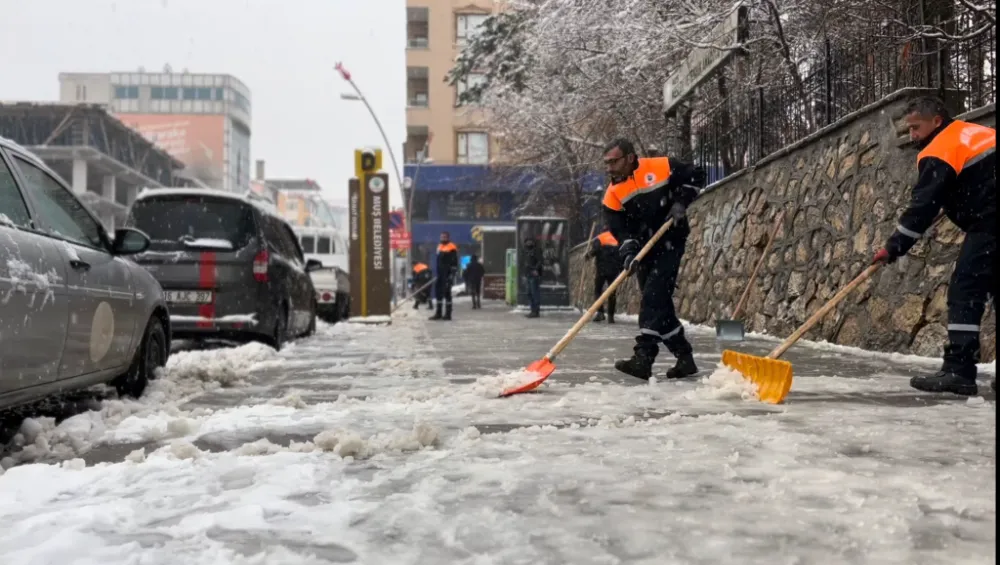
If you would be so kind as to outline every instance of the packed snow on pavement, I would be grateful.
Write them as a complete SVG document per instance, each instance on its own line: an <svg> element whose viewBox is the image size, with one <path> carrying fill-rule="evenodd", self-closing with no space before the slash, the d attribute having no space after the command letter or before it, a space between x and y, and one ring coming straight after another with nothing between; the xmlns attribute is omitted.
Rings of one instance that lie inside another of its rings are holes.
<svg viewBox="0 0 1000 565"><path fill-rule="evenodd" d="M416 313L407 310L389 326L337 324L278 353L262 345L177 353L140 401L105 400L99 408L62 421L26 420L0 480L0 550L5 565L80 564L301 564L324 563L405 564L665 564L778 563L981 564L995 560L995 403L981 398L919 406L837 401L845 393L891 394L907 390L906 376L887 374L848 379L833 375L797 380L794 388L809 399L780 406L760 405L739 375L721 369L698 381L622 386L595 375L579 383L551 378L539 393L496 399L513 374L447 375L443 357L454 353L434 350ZM116 461L86 464L87 455L114 445L142 445ZM232 395L244 399L230 404L197 403L198 397Z"/></svg>

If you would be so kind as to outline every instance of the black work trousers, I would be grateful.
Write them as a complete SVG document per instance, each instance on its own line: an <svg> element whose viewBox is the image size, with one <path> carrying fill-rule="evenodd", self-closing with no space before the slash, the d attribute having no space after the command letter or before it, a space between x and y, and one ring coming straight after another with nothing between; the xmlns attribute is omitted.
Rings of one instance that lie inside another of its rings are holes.
<svg viewBox="0 0 1000 565"><path fill-rule="evenodd" d="M683 327L676 314L673 297L681 262L685 248L686 240L661 242L638 266L637 275L641 293L639 320L640 334L636 337L635 354L653 361L658 353L661 341L675 357L692 354L692 347L685 337Z"/></svg>
<svg viewBox="0 0 1000 565"><path fill-rule="evenodd" d="M605 269L601 269L599 265L595 270L594 289L594 297L595 301L603 294L605 287L610 285L614 281L618 274ZM617 291L611 293L607 301L608 316L613 319L616 312L616 297ZM598 312L604 313L605 309L603 304Z"/></svg>
<svg viewBox="0 0 1000 565"><path fill-rule="evenodd" d="M435 297L437 301L437 306L439 307L443 304L447 306L450 310L452 303L452 293L451 276L439 276L434 285L435 289Z"/></svg>
<svg viewBox="0 0 1000 565"><path fill-rule="evenodd" d="M976 364L980 362L980 326L990 294L995 299L997 287L996 270L996 237L994 232L967 232L948 288L948 342L945 347L942 369L970 380L976 379Z"/></svg>

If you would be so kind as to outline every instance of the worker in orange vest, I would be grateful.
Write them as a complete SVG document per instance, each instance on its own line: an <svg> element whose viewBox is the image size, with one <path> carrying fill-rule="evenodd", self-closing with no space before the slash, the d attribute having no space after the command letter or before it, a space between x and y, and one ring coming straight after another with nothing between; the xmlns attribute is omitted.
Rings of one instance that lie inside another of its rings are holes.
<svg viewBox="0 0 1000 565"><path fill-rule="evenodd" d="M418 262L413 266L412 273L412 282L411 291L416 292L414 299L414 309L418 309L420 305L426 302L429 310L433 308L433 304L430 296L431 290L428 284L431 280L433 276L430 268L422 262Z"/></svg>
<svg viewBox="0 0 1000 565"><path fill-rule="evenodd" d="M675 312L673 294L690 229L685 210L694 201L705 182L705 170L666 157L638 158L632 142L619 138L605 148L603 159L611 182L605 193L602 204L612 235L620 242L619 251L623 268L630 273L637 272L641 296L639 315L640 334L635 338L634 354L631 359L616 361L615 369L637 378L648 379L652 376L652 367L662 342L677 359L675 366L667 371L666 378L681 378L695 375L698 371L694 360L692 347L685 337L683 327ZM636 256L649 239L670 218L674 224L639 263Z"/></svg>
<svg viewBox="0 0 1000 565"><path fill-rule="evenodd" d="M917 159L919 178L912 191L911 202L902 215L895 231L875 256L872 263L892 263L907 253L931 226L942 209L950 221L966 233L948 288L948 337L941 370L932 375L912 377L910 387L927 392L945 392L968 396L977 395L977 364L980 360L980 326L989 296L996 297L996 196L995 129L952 119L942 100L930 97L922 97L910 102L905 117L912 140L917 142L921 149ZM990 386L996 390L995 377Z"/></svg>
<svg viewBox="0 0 1000 565"><path fill-rule="evenodd" d="M451 242L449 232L442 232L439 241L439 245L437 249L435 295L436 302L435 307L435 314L429 319L434 320L451 320L453 308L452 299L452 285L459 268L458 247Z"/></svg>
<svg viewBox="0 0 1000 565"><path fill-rule="evenodd" d="M595 258L594 299L599 298L603 293L606 285L610 285L621 272L621 261L618 255L619 242L607 228L591 241L585 259ZM607 301L608 312L606 317L603 304L592 321L601 322L607 319L609 324L615 324L616 302L616 292L612 292Z"/></svg>

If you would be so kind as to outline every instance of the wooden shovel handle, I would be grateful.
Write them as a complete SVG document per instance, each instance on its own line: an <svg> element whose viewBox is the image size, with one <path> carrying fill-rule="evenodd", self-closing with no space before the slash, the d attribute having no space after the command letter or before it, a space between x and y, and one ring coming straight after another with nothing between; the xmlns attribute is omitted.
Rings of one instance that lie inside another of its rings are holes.
<svg viewBox="0 0 1000 565"><path fill-rule="evenodd" d="M868 279L884 265L880 262L871 265L856 278L847 285L798 329L767 357L775 359L782 355L824 316L838 304L859 285ZM930 229L935 227L945 218L945 213L941 211L933 221Z"/></svg>
<svg viewBox="0 0 1000 565"><path fill-rule="evenodd" d="M773 351L767 357L775 360L783 354L828 313L834 308L856 288L872 276L882 267L883 263L877 263L871 265L866 269L857 277L843 288L829 301L815 313L798 329Z"/></svg>
<svg viewBox="0 0 1000 565"><path fill-rule="evenodd" d="M545 357L552 362L556 357L575 337L590 320L611 295L629 276L629 272L624 269L593 304L581 317L578 321L549 352ZM659 240L673 225L673 220L669 218L649 240L636 256L635 261L641 261L651 250Z"/></svg>
<svg viewBox="0 0 1000 565"><path fill-rule="evenodd" d="M425 284L416 290L411 294L398 303L390 312L390 314L394 313L397 310L405 303L412 299L418 294L424 290L429 287L435 282L437 277L434 277L429 281Z"/></svg>
<svg viewBox="0 0 1000 565"><path fill-rule="evenodd" d="M739 319L740 314L744 308L748 299L752 286L760 270L774 243L777 233L781 226L784 218L785 211L781 210L778 214L775 224L771 232L762 255L758 261L748 281L744 291L732 314L734 320Z"/></svg>

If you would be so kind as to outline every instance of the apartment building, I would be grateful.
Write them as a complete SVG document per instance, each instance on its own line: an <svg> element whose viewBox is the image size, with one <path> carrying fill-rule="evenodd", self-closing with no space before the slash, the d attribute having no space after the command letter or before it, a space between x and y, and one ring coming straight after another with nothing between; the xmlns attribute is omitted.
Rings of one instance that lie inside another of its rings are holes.
<svg viewBox="0 0 1000 565"><path fill-rule="evenodd" d="M131 72L87 73L59 73L60 101L64 103L87 103L103 105L120 120L185 164L184 176L212 188L237 192L248 191L251 177L250 163L251 111L249 87L235 77L225 74L192 73L185 70L175 72L167 66L160 72L148 72L142 69Z"/></svg>
<svg viewBox="0 0 1000 565"><path fill-rule="evenodd" d="M423 163L429 159L437 165L486 165L496 160L497 143L490 136L483 111L473 105L458 103L460 92L482 80L474 75L468 78L468 83L450 86L445 79L461 49L487 17L502 10L505 3L493 0L407 0L407 137L404 149L406 163Z"/></svg>

